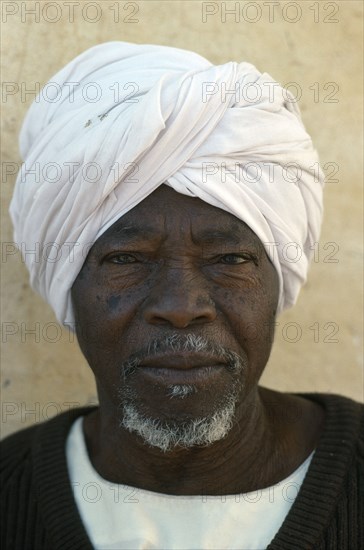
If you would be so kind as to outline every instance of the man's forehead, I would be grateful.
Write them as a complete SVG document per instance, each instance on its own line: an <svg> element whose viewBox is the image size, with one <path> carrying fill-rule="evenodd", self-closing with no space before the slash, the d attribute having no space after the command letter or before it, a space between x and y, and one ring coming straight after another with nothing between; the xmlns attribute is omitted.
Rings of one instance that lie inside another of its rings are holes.
<svg viewBox="0 0 364 550"><path fill-rule="evenodd" d="M198 197L192 197L178 192L167 185L162 184L142 201L128 212L119 218L104 234L106 239L129 240L127 241L140 239L147 240L163 239L167 236L180 234L181 239L189 235L192 241L197 243L220 242L238 243L245 242L261 246L261 241L245 222L228 212L204 201Z"/></svg>
<svg viewBox="0 0 364 550"><path fill-rule="evenodd" d="M178 216L176 211L151 213L142 216L126 214L117 220L97 241L111 241L154 241L165 240L168 236L184 238L190 237L192 244L205 244L214 243L249 244L259 248L263 245L255 233L242 221L236 218L231 214L213 207L217 211L213 216L209 213L204 215Z"/></svg>

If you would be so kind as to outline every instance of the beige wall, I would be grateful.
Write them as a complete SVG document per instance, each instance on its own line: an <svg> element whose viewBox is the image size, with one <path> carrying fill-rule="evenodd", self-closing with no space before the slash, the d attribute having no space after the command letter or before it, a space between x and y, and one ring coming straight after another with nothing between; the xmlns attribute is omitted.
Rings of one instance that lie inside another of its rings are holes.
<svg viewBox="0 0 364 550"><path fill-rule="evenodd" d="M162 44L195 50L216 63L248 60L284 84L295 81L302 92L301 108L305 123L315 142L328 176L334 163L339 171L325 187L325 218L319 248L306 285L295 308L280 317L273 354L263 377L264 385L286 391L312 391L335 392L363 400L362 333L361 299L362 277L361 248L362 160L360 147L362 116L361 2L280 2L272 15L266 2L240 2L241 15L228 15L224 23L222 2L168 1L113 2L81 2L75 5L74 21L69 23L68 8L63 1L54 2L2 2L3 60L3 81L17 83L23 92L8 96L3 105L3 168L19 161L17 138L23 116L33 96L23 94L38 82L42 85L71 58L96 43L113 40ZM29 287L27 273L19 255L5 255L3 247L2 366L3 435L50 416L72 405L96 401L96 394L92 376L72 336L67 331L57 332L52 311ZM11 175L3 179L2 242L12 241L12 231L7 211L15 178ZM41 10L37 21L21 5ZM202 19L203 5L218 13ZM125 21L135 5L138 9L133 22ZM119 6L120 22L115 22L115 6ZM99 22L91 23L97 13L92 4L98 6ZM302 12L298 20L293 22L298 10ZM236 2L226 2L228 8L235 6Z"/></svg>

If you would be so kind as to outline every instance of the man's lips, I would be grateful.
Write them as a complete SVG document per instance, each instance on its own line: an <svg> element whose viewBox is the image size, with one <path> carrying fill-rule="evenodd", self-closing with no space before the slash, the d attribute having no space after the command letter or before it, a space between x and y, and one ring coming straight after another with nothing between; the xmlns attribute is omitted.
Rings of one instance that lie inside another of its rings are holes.
<svg viewBox="0 0 364 550"><path fill-rule="evenodd" d="M154 355L144 359L140 363L140 368L163 368L170 369L187 370L211 366L214 365L226 365L226 362L221 359L207 354L186 352L178 352L180 353Z"/></svg>
<svg viewBox="0 0 364 550"><path fill-rule="evenodd" d="M212 381L213 378L220 376L222 372L226 370L225 366L221 365L213 365L183 369L160 367L138 367L136 372L142 375L144 378L157 383L169 385L180 384L192 384L205 383L208 381Z"/></svg>
<svg viewBox="0 0 364 550"><path fill-rule="evenodd" d="M205 383L220 375L226 368L226 364L220 359L201 354L182 353L166 355L153 356L142 361L139 367L137 367L137 372L151 381L169 385L178 384L192 384Z"/></svg>

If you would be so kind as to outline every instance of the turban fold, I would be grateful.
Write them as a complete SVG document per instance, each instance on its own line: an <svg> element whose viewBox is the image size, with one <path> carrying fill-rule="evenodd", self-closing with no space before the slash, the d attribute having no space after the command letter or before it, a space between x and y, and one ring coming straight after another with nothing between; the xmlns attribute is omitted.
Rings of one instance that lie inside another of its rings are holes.
<svg viewBox="0 0 364 550"><path fill-rule="evenodd" d="M47 83L28 110L20 134L20 150L23 162L17 178L10 211L15 230L14 237L20 248L29 271L31 284L52 307L60 323L72 325L74 319L70 291L92 243L118 219L164 183L180 193L200 199L232 214L247 224L261 240L278 274L280 287L278 312L293 305L306 276L313 245L319 236L322 214L323 173L319 167L317 154L303 125L294 97L267 74L261 74L252 64L231 62L217 66L195 53L170 47L119 42L108 42L89 49L71 61Z"/></svg>

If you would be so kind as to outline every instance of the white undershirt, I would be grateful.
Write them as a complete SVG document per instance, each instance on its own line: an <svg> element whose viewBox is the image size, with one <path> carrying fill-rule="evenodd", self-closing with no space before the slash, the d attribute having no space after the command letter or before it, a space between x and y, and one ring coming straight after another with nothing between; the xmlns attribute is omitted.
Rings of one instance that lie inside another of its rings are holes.
<svg viewBox="0 0 364 550"><path fill-rule="evenodd" d="M274 486L253 492L238 495L216 496L173 496L116 484L107 481L98 474L91 464L86 447L82 427L83 417L79 417L74 423L67 438L66 451L69 474L79 512L91 542L96 549L139 550L155 549L162 550L194 550L199 549L260 550L265 549L280 527L297 495L314 453L309 456L294 473Z"/></svg>

